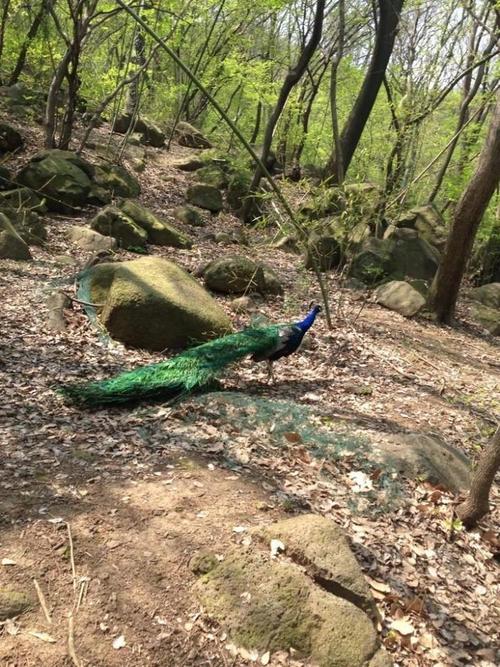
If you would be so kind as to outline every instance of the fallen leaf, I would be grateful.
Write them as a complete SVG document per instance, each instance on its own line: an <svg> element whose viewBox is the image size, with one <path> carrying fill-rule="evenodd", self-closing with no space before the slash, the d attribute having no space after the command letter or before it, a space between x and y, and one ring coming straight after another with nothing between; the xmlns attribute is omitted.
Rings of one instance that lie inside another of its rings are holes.
<svg viewBox="0 0 500 667"><path fill-rule="evenodd" d="M126 645L126 641L124 635L120 635L113 640L112 644L113 648L118 650L119 649L124 648Z"/></svg>
<svg viewBox="0 0 500 667"><path fill-rule="evenodd" d="M3 558L1 562L2 565L7 566L12 566L17 565L17 562L8 558Z"/></svg>
<svg viewBox="0 0 500 667"><path fill-rule="evenodd" d="M270 661L270 653L271 652L267 651L261 657L260 661L263 666L268 665Z"/></svg>
<svg viewBox="0 0 500 667"><path fill-rule="evenodd" d="M20 630L19 626L16 625L12 619L8 618L4 623L4 627L7 633L10 635L14 636L18 634Z"/></svg>
<svg viewBox="0 0 500 667"><path fill-rule="evenodd" d="M396 631L403 636L407 636L413 634L415 630L413 626L409 621L404 618L398 619L392 622L390 626L391 629Z"/></svg>
<svg viewBox="0 0 500 667"><path fill-rule="evenodd" d="M246 527L240 526L235 526L237 527L233 527L233 532L238 533L242 533L246 531L247 529Z"/></svg>

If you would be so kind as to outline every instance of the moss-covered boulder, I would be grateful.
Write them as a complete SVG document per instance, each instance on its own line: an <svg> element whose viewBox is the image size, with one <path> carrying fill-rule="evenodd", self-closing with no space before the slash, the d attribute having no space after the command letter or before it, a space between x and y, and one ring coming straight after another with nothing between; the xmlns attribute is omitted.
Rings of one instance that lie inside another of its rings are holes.
<svg viewBox="0 0 500 667"><path fill-rule="evenodd" d="M264 294L280 294L283 290L282 284L273 270L266 266L240 255L230 255L214 260L208 264L204 270L205 285L214 291L229 294L241 294L254 291Z"/></svg>
<svg viewBox="0 0 500 667"><path fill-rule="evenodd" d="M226 188L228 184L228 177L222 169L214 165L207 165L196 171L196 180L202 183L208 184L220 189Z"/></svg>
<svg viewBox="0 0 500 667"><path fill-rule="evenodd" d="M15 128L8 124L0 121L0 155L16 151L23 147L24 143L22 136Z"/></svg>
<svg viewBox="0 0 500 667"><path fill-rule="evenodd" d="M426 302L425 297L416 289L406 282L402 281L390 281L377 288L374 297L376 302L391 310L395 311L406 317L414 316L418 311L422 309Z"/></svg>
<svg viewBox="0 0 500 667"><path fill-rule="evenodd" d="M11 189L0 192L0 208L5 206L16 209L27 209L42 214L46 212L47 208L45 202L46 200L37 195L34 191L27 187L18 187L20 188Z"/></svg>
<svg viewBox="0 0 500 667"><path fill-rule="evenodd" d="M39 162L48 158L51 158L61 160L65 160L77 167L82 171L87 174L90 179L94 178L95 168L90 162L79 155L75 152L61 149L45 149L38 152L31 157L31 162Z"/></svg>
<svg viewBox="0 0 500 667"><path fill-rule="evenodd" d="M115 239L121 247L128 248L143 247L147 244L148 236L147 231L137 224L126 213L115 206L109 205L97 213L97 214L91 221L91 228L103 235L111 237Z"/></svg>
<svg viewBox="0 0 500 667"><path fill-rule="evenodd" d="M495 283L491 283L480 286L471 290L469 295L471 299L479 302L485 306L496 309L500 309L500 281Z"/></svg>
<svg viewBox="0 0 500 667"><path fill-rule="evenodd" d="M0 212L5 214L21 238L29 245L43 245L47 238L47 231L43 222L40 218L37 213L29 209L21 208L18 209L3 205L0 198Z"/></svg>
<svg viewBox="0 0 500 667"><path fill-rule="evenodd" d="M202 341L228 333L231 329L230 321L215 300L186 272L174 263L158 257L146 257L121 263L105 263L94 266L81 277L79 293L85 295L93 303L104 304L99 316L101 321L112 337L129 346L156 351L183 346Z"/></svg>
<svg viewBox="0 0 500 667"><path fill-rule="evenodd" d="M19 616L30 608L34 606L34 602L32 597L24 592L9 588L1 587L0 590L0 622Z"/></svg>
<svg viewBox="0 0 500 667"><path fill-rule="evenodd" d="M191 204L200 208L208 210L214 213L219 212L223 207L223 202L221 193L219 189L213 186L205 184L197 183L189 187L186 193L186 200Z"/></svg>
<svg viewBox="0 0 500 667"><path fill-rule="evenodd" d="M340 244L335 236L331 233L313 233L308 241L305 257L305 268L310 269L319 268L320 271L327 271L336 268L340 265L342 258L342 252Z"/></svg>
<svg viewBox="0 0 500 667"><path fill-rule="evenodd" d="M472 317L480 326L494 336L500 336L500 309L496 308L492 308L481 304L482 303L475 303L471 310Z"/></svg>
<svg viewBox="0 0 500 667"><path fill-rule="evenodd" d="M243 205L245 199L248 195L251 183L251 174L246 171L238 171L233 173L228 183L226 198L229 206L233 211L239 210Z"/></svg>
<svg viewBox="0 0 500 667"><path fill-rule="evenodd" d="M86 205L92 185L89 175L71 160L57 156L49 155L41 159L37 159L28 163L16 176L17 182L34 190L45 197L47 208L52 211L67 213L72 213L75 209Z"/></svg>
<svg viewBox="0 0 500 667"><path fill-rule="evenodd" d="M308 575L315 581L320 581L325 589L342 591L342 596L361 608L374 620L377 616L374 600L360 567L350 548L344 532L330 520L318 515L305 514L256 529L255 536L269 544L274 538L284 543L286 556L304 567Z"/></svg>
<svg viewBox="0 0 500 667"><path fill-rule="evenodd" d="M71 225L68 229L67 235L69 239L79 247L85 250L95 252L95 253L105 251L113 250L118 246L116 239L102 234L92 229L82 226Z"/></svg>
<svg viewBox="0 0 500 667"><path fill-rule="evenodd" d="M304 516L267 527L257 533L268 543L262 550L255 548L236 548L227 553L221 563L212 562L210 571L199 579L194 588L206 611L223 626L232 643L247 650L276 652L294 649L298 658L310 661L320 667L374 667L378 665L391 665L390 659L382 650L369 614L373 615L374 606L367 586L341 531L330 526L330 522L319 517ZM278 538L284 545L287 559L269 557L269 541Z"/></svg>
<svg viewBox="0 0 500 667"><path fill-rule="evenodd" d="M203 227L206 223L204 219L200 213L195 208L185 205L187 206L180 206L174 209L173 214L176 221L185 224L198 227Z"/></svg>
<svg viewBox="0 0 500 667"><path fill-rule="evenodd" d="M0 213L0 259L27 260L31 259L31 254L28 246L19 235L10 221L5 214Z"/></svg>
<svg viewBox="0 0 500 667"><path fill-rule="evenodd" d="M179 145L191 148L204 149L208 149L213 146L210 142L200 131L190 124L181 120L176 126L174 132L174 139Z"/></svg>
<svg viewBox="0 0 500 667"><path fill-rule="evenodd" d="M95 168L94 182L98 185L112 193L113 196L128 197L137 197L140 193L140 185L137 179L122 165L114 165L103 162Z"/></svg>
<svg viewBox="0 0 500 667"><path fill-rule="evenodd" d="M191 248L192 242L188 235L181 231L171 224L160 218L137 202L129 200L125 200L119 204L120 210L133 220L135 224L139 226L147 232L147 236L149 243L162 246L168 246L180 248Z"/></svg>

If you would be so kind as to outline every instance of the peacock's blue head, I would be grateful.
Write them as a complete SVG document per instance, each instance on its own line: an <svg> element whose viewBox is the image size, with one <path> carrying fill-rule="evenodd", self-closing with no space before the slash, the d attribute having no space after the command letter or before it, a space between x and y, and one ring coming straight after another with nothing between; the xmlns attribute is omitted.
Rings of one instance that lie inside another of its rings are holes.
<svg viewBox="0 0 500 667"><path fill-rule="evenodd" d="M317 304L313 301L311 302L310 303L308 309L310 313L314 313L314 315L316 315L322 311L322 307L318 304Z"/></svg>

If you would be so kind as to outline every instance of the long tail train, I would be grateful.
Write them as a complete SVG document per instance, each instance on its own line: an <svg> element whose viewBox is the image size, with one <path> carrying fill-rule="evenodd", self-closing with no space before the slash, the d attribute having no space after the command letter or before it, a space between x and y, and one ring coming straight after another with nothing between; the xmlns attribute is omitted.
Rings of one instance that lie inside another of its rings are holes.
<svg viewBox="0 0 500 667"><path fill-rule="evenodd" d="M174 399L207 387L229 365L249 355L257 355L275 347L279 342L280 327L276 326L248 328L241 332L222 337L190 349L168 360L135 369L101 381L63 386L58 390L64 397L72 402L89 406L117 404L151 398Z"/></svg>

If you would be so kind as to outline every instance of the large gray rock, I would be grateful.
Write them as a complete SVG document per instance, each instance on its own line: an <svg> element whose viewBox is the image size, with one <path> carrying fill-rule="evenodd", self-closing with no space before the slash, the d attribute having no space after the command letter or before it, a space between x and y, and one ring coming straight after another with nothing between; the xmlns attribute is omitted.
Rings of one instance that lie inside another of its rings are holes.
<svg viewBox="0 0 500 667"><path fill-rule="evenodd" d="M95 173L95 167L87 160L83 158L75 152L61 149L45 149L38 152L31 157L31 162L39 162L48 158L52 158L56 159L65 160L77 167L85 173L91 180Z"/></svg>
<svg viewBox="0 0 500 667"><path fill-rule="evenodd" d="M105 263L94 266L81 276L79 293L94 303L104 304L99 316L100 320L112 337L129 346L157 351L186 345L207 340L231 332L231 323L217 302L186 272L174 263L158 257L144 257L136 260L119 263Z"/></svg>
<svg viewBox="0 0 500 667"><path fill-rule="evenodd" d="M363 242L359 250L352 260L350 271L351 276L369 285L373 285L380 281L390 273L392 265L391 258L391 254L394 244L391 240L381 240L374 238L370 238Z"/></svg>
<svg viewBox="0 0 500 667"><path fill-rule="evenodd" d="M496 282L483 285L479 287L472 289L469 294L470 298L490 308L500 309L500 282Z"/></svg>
<svg viewBox="0 0 500 667"><path fill-rule="evenodd" d="M496 308L491 308L478 303L473 306L471 313L473 318L480 326L491 334L496 336L500 336L500 309Z"/></svg>
<svg viewBox="0 0 500 667"><path fill-rule="evenodd" d="M7 123L1 122L0 125L0 155L7 153L13 152L23 147L24 141L20 133L13 127Z"/></svg>
<svg viewBox="0 0 500 667"><path fill-rule="evenodd" d="M390 275L396 279L401 279L410 278L428 280L432 280L437 270L440 259L440 255L438 251L425 240L422 238L410 238L408 239L399 239L395 240L390 255L391 264Z"/></svg>
<svg viewBox="0 0 500 667"><path fill-rule="evenodd" d="M208 264L204 271L205 284L209 289L226 294L242 294L256 291L261 293L280 294L283 290L281 283L272 269L240 255L230 255L214 260Z"/></svg>
<svg viewBox="0 0 500 667"><path fill-rule="evenodd" d="M113 131L124 135L130 128L133 122L133 131L139 135L141 143L160 148L165 145L165 133L155 124L147 118L136 118L131 114L125 113L118 116L115 121L113 127Z"/></svg>
<svg viewBox="0 0 500 667"><path fill-rule="evenodd" d="M412 479L420 477L434 484L440 484L454 492L467 489L470 483L470 464L466 456L460 451L446 443L437 436L419 433L412 433L386 437L370 446L370 458L391 469L396 469Z"/></svg>
<svg viewBox="0 0 500 667"><path fill-rule="evenodd" d="M46 205L49 210L67 213L72 213L75 209L86 205L92 184L88 174L72 161L66 158L49 154L47 157L30 162L18 173L16 178L17 182L34 190L46 198Z"/></svg>
<svg viewBox="0 0 500 667"><path fill-rule="evenodd" d="M377 288L374 297L376 302L391 310L395 311L406 317L410 317L414 315L425 305L426 301L422 294L408 283L403 281L391 281Z"/></svg>
<svg viewBox="0 0 500 667"><path fill-rule="evenodd" d="M400 228L410 228L415 230L421 238L425 240L432 245L442 249L446 240L446 228L444 220L438 210L431 204L422 206L416 207L404 213L395 221L395 225Z"/></svg>
<svg viewBox="0 0 500 667"><path fill-rule="evenodd" d="M31 254L28 246L18 234L8 218L5 214L0 213L0 259L27 260L31 259Z"/></svg>
<svg viewBox="0 0 500 667"><path fill-rule="evenodd" d="M191 148L206 149L211 148L212 145L201 132L187 122L182 121L177 124L174 133L174 138L179 145Z"/></svg>
<svg viewBox="0 0 500 667"><path fill-rule="evenodd" d="M208 210L214 213L219 212L223 207L223 202L221 192L216 187L209 185L198 183L189 187L186 193L186 198L189 203L200 208Z"/></svg>
<svg viewBox="0 0 500 667"><path fill-rule="evenodd" d="M320 667L373 667L381 664L379 642L371 620L363 608L365 602L369 612L374 610L367 586L341 531L332 527L329 521L320 517L306 516L265 527L259 534L264 540L279 539L285 544L285 554L290 558L269 558L269 541L260 552L253 544L251 548L233 548L220 564L212 558L208 573L200 578L194 587L206 611L223 626L232 642L239 647L260 652L294 650L299 658L310 661ZM387 656L386 666L392 664Z"/></svg>
<svg viewBox="0 0 500 667"><path fill-rule="evenodd" d="M97 213L97 214L91 221L91 228L103 235L111 237L117 241L120 246L127 248L144 247L148 239L148 233L125 213L115 206L109 205Z"/></svg>
<svg viewBox="0 0 500 667"><path fill-rule="evenodd" d="M76 244L79 248L97 253L103 251L113 250L118 246L116 239L102 234L92 229L81 226L70 226L68 229L68 238Z"/></svg>

